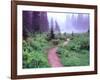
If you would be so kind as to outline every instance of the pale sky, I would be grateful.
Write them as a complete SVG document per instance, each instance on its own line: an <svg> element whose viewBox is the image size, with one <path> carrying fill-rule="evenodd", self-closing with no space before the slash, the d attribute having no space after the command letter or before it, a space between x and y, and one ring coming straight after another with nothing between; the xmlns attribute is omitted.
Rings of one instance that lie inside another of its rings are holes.
<svg viewBox="0 0 100 80"><path fill-rule="evenodd" d="M81 14L81 17L79 21L78 18L79 20L78 15L78 13L74 14L75 13L53 13L49 12L47 13L49 24L49 28L51 25L51 20L52 18L54 22L54 26L55 26L55 22L56 20L60 28L61 32L62 33L66 32L67 33L73 33L71 32L78 33L87 32L87 31L89 28L89 14Z"/></svg>

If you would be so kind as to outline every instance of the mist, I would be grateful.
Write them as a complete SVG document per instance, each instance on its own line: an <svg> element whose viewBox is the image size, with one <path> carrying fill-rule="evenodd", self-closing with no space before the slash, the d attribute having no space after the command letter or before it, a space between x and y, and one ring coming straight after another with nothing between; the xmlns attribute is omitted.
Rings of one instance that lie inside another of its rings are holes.
<svg viewBox="0 0 100 80"><path fill-rule="evenodd" d="M82 14L78 13L52 13L49 12L47 13L49 25L50 28L52 24L51 25L51 20L53 20L53 25L54 29L56 25L55 26L55 22L57 22L59 26L61 33L73 33L71 32L78 33L83 33L88 31L89 29L89 14L82 13L84 14L80 13Z"/></svg>

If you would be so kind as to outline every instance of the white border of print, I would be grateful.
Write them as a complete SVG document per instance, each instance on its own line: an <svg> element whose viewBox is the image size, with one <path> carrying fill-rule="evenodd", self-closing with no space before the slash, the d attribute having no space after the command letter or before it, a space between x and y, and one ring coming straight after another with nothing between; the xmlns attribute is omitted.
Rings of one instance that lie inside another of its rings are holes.
<svg viewBox="0 0 100 80"><path fill-rule="evenodd" d="M17 38L17 44L18 42L17 47L17 53L18 51L17 56L17 75L33 74L41 74L54 73L69 72L73 72L88 71L94 71L94 46L93 42L94 44L94 38L93 40L94 36L94 10L92 9L84 9L72 8L68 8L52 7L36 6L31 6L17 5L17 25L18 23L17 28L17 35L18 33ZM91 52L90 57L90 65L88 66L70 67L64 67L56 68L58 67L54 68L40 68L36 69L38 68L32 69L23 69L22 66L22 12L23 10L30 11L30 10L33 11L52 11L56 12L54 11L59 12L68 12L83 13L89 13L90 15L90 54Z"/></svg>

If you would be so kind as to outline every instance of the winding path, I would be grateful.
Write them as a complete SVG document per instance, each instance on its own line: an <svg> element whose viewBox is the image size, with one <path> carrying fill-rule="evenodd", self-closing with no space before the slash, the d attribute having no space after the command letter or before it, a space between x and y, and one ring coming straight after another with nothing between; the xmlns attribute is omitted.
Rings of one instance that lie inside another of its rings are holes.
<svg viewBox="0 0 100 80"><path fill-rule="evenodd" d="M58 47L53 47L55 48L51 48L48 53L48 58L49 64L53 67L62 67L64 65L62 65L58 56L56 52Z"/></svg>
<svg viewBox="0 0 100 80"><path fill-rule="evenodd" d="M48 60L49 64L53 67L62 67L63 65L61 63L60 59L57 54L57 51L58 47L53 47L55 48L51 48L48 52ZM71 39L66 39L68 40L63 43L64 46L67 45L70 40Z"/></svg>

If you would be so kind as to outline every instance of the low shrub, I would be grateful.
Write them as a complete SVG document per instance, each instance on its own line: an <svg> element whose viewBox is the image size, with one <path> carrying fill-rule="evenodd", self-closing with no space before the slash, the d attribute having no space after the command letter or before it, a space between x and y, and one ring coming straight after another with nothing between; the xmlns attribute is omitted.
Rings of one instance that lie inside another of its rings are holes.
<svg viewBox="0 0 100 80"><path fill-rule="evenodd" d="M74 33L73 39L69 41L69 43L67 45L63 46L63 44L60 44L58 48L57 52L60 58L63 65L66 66L84 66L89 65L89 35L85 34L80 34L78 35L77 33L76 37Z"/></svg>
<svg viewBox="0 0 100 80"><path fill-rule="evenodd" d="M47 54L45 50L50 47L46 39L46 35L44 34L38 34L33 37L29 37L27 40L23 40L23 68L37 68L50 67L49 63L48 62L47 55L45 54Z"/></svg>

